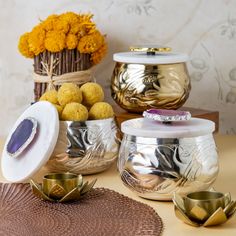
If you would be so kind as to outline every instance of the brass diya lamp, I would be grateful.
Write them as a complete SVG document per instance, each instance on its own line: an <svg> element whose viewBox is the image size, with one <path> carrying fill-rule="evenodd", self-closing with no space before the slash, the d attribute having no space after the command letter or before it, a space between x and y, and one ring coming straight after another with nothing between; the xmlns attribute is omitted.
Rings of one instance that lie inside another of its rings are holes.
<svg viewBox="0 0 236 236"><path fill-rule="evenodd" d="M43 180L42 185L36 183L32 180L30 180L31 187L34 194L38 197L45 200L53 202L63 202L74 201L78 200L90 191L93 187L96 181L97 180L93 180L93 181L89 183L87 182L83 183L83 180L82 175L78 175L69 173L51 173L53 174L48 174L44 176Z"/></svg>
<svg viewBox="0 0 236 236"><path fill-rule="evenodd" d="M174 195L173 200L175 207L175 215L181 220L185 223L197 227L201 225L205 227L217 225L225 223L229 219L233 216L236 210L236 201L232 201L229 193L224 194L219 192L209 191L200 191L198 192L193 192L186 195L186 197L182 197L176 193Z"/></svg>
<svg viewBox="0 0 236 236"><path fill-rule="evenodd" d="M171 52L171 48L153 45L148 46L136 46L130 47L131 52L126 52L116 53L113 55L113 59L116 63L111 80L111 93L113 98L118 105L124 109L131 112L142 112L150 108L167 109L177 109L183 105L188 98L191 86L190 85L190 80L186 64L188 57L187 55L178 53Z"/></svg>

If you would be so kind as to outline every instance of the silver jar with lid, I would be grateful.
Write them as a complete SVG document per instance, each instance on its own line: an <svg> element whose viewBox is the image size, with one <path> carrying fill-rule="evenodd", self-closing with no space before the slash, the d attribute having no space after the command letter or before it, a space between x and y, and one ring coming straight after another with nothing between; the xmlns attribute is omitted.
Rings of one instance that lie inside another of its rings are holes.
<svg viewBox="0 0 236 236"><path fill-rule="evenodd" d="M208 189L216 179L218 172L218 158L214 139L212 134L215 128L214 122L205 119L195 118L189 118L188 113L183 116L178 114L181 111L163 111L169 115L153 115L152 112L148 113L146 118L139 118L126 121L121 124L121 130L124 134L119 153L118 166L122 181L127 187L135 192L140 196L145 198L157 200L171 200L173 193L186 194L190 192L204 190ZM170 112L177 112L174 116Z"/></svg>

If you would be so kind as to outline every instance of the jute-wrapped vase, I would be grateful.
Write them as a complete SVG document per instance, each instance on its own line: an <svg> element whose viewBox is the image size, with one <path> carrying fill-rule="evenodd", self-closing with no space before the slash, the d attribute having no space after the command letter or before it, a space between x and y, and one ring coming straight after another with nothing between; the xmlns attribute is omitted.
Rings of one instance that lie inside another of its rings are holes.
<svg viewBox="0 0 236 236"><path fill-rule="evenodd" d="M69 75L73 72L84 71L88 71L92 66L92 62L90 58L90 54L82 54L76 49L71 50L65 49L59 52L55 53L45 51L34 57L34 73L42 78L43 76L48 77L49 75L45 67L51 72L51 78L54 77L56 82L57 77L65 74ZM37 79L34 83L34 93L35 101L38 101L42 94L47 90L49 83L47 82L37 82ZM83 79L81 83L81 81L77 79L73 81L73 77L71 80L65 80L65 82L73 82L77 84L79 85L83 84ZM55 88L58 89L59 85L55 85ZM89 78L85 81L88 82Z"/></svg>

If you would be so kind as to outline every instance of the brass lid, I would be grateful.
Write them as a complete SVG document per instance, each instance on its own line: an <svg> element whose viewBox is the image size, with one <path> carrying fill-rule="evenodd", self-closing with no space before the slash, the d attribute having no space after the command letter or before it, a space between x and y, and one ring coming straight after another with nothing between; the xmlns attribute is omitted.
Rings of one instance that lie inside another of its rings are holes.
<svg viewBox="0 0 236 236"><path fill-rule="evenodd" d="M150 54L155 54L157 52L170 52L172 49L171 48L167 46L153 45L136 45L134 46L130 46L130 51L141 52L146 52L147 54L152 53Z"/></svg>

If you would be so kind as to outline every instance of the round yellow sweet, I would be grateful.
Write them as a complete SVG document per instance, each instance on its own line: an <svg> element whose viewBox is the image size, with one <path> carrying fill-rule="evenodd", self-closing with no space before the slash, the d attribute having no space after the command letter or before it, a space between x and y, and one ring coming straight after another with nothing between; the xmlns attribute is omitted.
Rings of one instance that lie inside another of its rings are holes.
<svg viewBox="0 0 236 236"><path fill-rule="evenodd" d="M80 91L81 89L83 100L83 104L89 107L90 107L94 104L98 102L102 102L104 98L104 93L102 88L99 84L91 82L88 82L81 86Z"/></svg>
<svg viewBox="0 0 236 236"><path fill-rule="evenodd" d="M58 112L59 117L61 117L62 111L63 111L63 107L57 104L53 104L57 110Z"/></svg>
<svg viewBox="0 0 236 236"><path fill-rule="evenodd" d="M56 90L51 90L47 91L41 96L39 100L42 101L47 101L51 103L56 104L58 103L57 94L58 94Z"/></svg>
<svg viewBox="0 0 236 236"><path fill-rule="evenodd" d="M95 103L91 108L89 112L89 119L96 120L101 119L105 119L110 118L114 116L114 112L112 106L109 104L105 102L97 102L99 103Z"/></svg>
<svg viewBox="0 0 236 236"><path fill-rule="evenodd" d="M61 118L62 120L75 121L86 121L88 118L88 111L86 107L81 104L74 102L67 104L64 108L62 112Z"/></svg>
<svg viewBox="0 0 236 236"><path fill-rule="evenodd" d="M60 105L64 106L69 103L74 102L81 103L82 101L82 94L79 88L76 84L70 83L64 83L60 88L58 91L58 101Z"/></svg>

